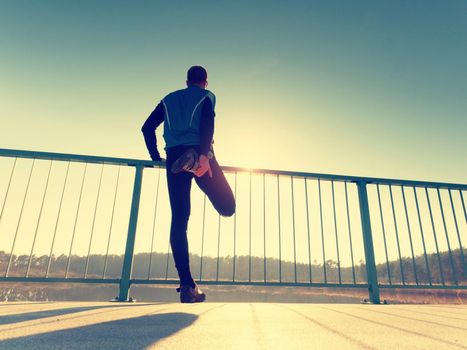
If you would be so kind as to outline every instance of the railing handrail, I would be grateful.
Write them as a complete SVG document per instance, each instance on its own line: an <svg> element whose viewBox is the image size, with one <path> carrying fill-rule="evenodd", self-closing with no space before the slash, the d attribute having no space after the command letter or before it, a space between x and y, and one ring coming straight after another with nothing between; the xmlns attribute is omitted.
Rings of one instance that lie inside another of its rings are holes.
<svg viewBox="0 0 467 350"><path fill-rule="evenodd" d="M14 159L0 212L0 221L3 214L18 158L32 159L26 189L21 193L22 203L13 238L5 274L0 281L40 281L60 282L64 281L100 283L120 283L119 295L115 300L124 301L131 300L129 293L131 283L163 283L162 279L150 279L150 271L155 229L157 202L157 192L155 202L148 279L143 281L132 277L135 241L144 168L158 168L159 178L161 174L160 169L166 168L166 163L147 160L10 149L0 149L0 157L9 157ZM405 216L412 257L413 272L417 286L426 287L427 283L419 285L417 269L406 197L408 188L413 192L427 270L429 270L419 203L416 188L424 188L426 203L435 243L441 277L442 288L446 288L437 237L444 232L447 245L453 281L457 288L466 289L466 285L459 285L457 275L459 271L456 266L451 248L458 245L462 269L465 277L467 269L465 262L458 218L459 212L467 219L464 197L467 185L461 184L354 176L226 166L221 166L224 171L235 175L235 198L237 194L237 173L249 174L249 268L248 283L259 283L252 280L251 273L252 262L251 239L251 208L252 174L262 174L263 188L264 263L263 277L266 285L266 228L265 175L272 175L277 182L277 207L279 255L279 285L288 285L282 280L281 255L281 221L280 178L290 178L290 194L294 263L294 285L300 285L297 275L294 184L296 179L303 180L306 203L307 232L308 236L308 266L310 281L305 285L316 286L330 286L334 283L327 281L323 211L321 181L330 182L328 196L332 210L339 286L367 287L371 303L380 303L378 275L373 236L367 185L372 184L378 195L378 207L381 219L388 278L390 287L396 286L391 281L379 185L388 186L398 252L402 286L406 285L404 274L392 187L400 187ZM72 242L69 249L67 266L64 279L49 276L57 227L71 162L85 163L75 218L75 226L78 219L82 191L88 163L99 164L101 168L84 276L68 278L68 274L75 230L73 228ZM49 161L49 168L36 227L25 276L21 277L9 276L13 260L16 242L31 178L37 159ZM54 161L67 162L67 168L58 207L45 277L36 277L30 278L29 273L44 202L46 197L50 173ZM117 196L121 166L133 167L135 171L125 250L120 278L110 280L105 278L109 245L111 237L114 209ZM110 227L107 240L107 250L101 279L89 279L87 275L94 227L99 200L100 188L104 165L116 165L118 169L114 192ZM308 179L317 180L317 199L319 203L314 213L319 215L319 224L321 236L322 261L324 283L313 282L312 275L308 197L307 187ZM334 182L344 182L340 192L345 191L345 202L352 263L353 283L342 283L340 254ZM365 257L366 284L356 283L347 187L349 183L358 190L358 204ZM428 188L436 190L443 229L440 234L436 233ZM457 239L449 238L445 213L448 209L452 210L452 218ZM200 281L209 282L202 278L205 208L203 208L203 219L200 272ZM215 283L225 283L219 280L220 216L219 215L218 234L217 271ZM234 229L233 284L241 282L235 280L235 264L236 220L234 219ZM443 197L449 196L449 204L443 203L440 189L447 190ZM168 264L169 250L167 250L165 283L168 281ZM431 276L429 274L429 286L433 287ZM453 201L453 195L458 196L458 202ZM157 191L159 190L159 180L157 180ZM268 280L271 286L275 281Z"/></svg>
<svg viewBox="0 0 467 350"><path fill-rule="evenodd" d="M246 172L276 175L292 176L296 178L310 178L350 182L364 182L368 184L393 185L448 189L463 190L467 190L467 184L463 184L438 182L397 179L358 176L316 173L280 170L226 166L221 166L223 170L229 172ZM165 167L165 162L157 162L146 160L127 158L123 158L99 156L82 155L63 153L9 149L0 148L0 156L30 158L49 160L54 160L103 164L136 166L137 165L145 167Z"/></svg>

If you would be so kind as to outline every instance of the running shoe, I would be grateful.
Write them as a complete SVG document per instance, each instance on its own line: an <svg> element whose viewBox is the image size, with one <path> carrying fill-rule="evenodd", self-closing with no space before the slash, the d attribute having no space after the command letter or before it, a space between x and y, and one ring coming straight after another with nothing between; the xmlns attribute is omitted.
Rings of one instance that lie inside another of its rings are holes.
<svg viewBox="0 0 467 350"><path fill-rule="evenodd" d="M195 149L193 148L189 148L172 164L171 169L172 173L178 173L182 171L192 172L194 173L198 167L198 155Z"/></svg>
<svg viewBox="0 0 467 350"><path fill-rule="evenodd" d="M190 285L182 285L178 288L176 288L177 292L181 293L180 294L180 302L183 303L190 303L201 302L205 301L206 297L205 293L202 292L199 288L197 284L195 282L195 286L194 288Z"/></svg>

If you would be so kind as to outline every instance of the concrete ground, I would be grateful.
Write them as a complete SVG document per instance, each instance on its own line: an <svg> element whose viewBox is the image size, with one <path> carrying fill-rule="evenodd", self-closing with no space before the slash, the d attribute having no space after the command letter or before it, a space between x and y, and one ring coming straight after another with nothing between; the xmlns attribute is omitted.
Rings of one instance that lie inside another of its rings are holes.
<svg viewBox="0 0 467 350"><path fill-rule="evenodd" d="M213 303L209 302L193 304L163 303L56 302L10 302L0 304L0 349L213 349L346 349L467 349L467 305L376 305L342 304L242 303Z"/></svg>

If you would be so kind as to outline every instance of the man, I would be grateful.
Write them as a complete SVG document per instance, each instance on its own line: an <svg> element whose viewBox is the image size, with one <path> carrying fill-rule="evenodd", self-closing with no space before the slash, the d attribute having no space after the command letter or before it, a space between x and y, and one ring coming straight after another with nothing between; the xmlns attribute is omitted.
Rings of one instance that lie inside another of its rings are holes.
<svg viewBox="0 0 467 350"><path fill-rule="evenodd" d="M216 210L223 216L232 216L235 211L235 200L231 189L216 159L213 149L215 95L206 88L208 84L206 70L200 66L192 66L187 73L186 88L175 91L165 96L149 116L143 126L142 130L147 148L153 161L163 161L158 151L155 130L164 121L164 130L163 135L166 145L166 172L169 196L172 214L170 233L170 242L174 260L180 280L180 287L176 289L180 294L180 302L185 303L201 302L205 300L205 295L194 281L190 273L187 228L190 212L190 190L193 177L202 191L206 194Z"/></svg>

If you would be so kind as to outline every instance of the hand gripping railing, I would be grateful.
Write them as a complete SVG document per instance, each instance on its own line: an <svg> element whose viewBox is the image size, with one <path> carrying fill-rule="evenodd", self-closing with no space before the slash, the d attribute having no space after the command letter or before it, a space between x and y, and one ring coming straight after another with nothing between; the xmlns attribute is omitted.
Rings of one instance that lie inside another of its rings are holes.
<svg viewBox="0 0 467 350"><path fill-rule="evenodd" d="M237 210L233 218L224 218L215 212L203 192L193 191L189 232L192 272L199 283L208 284L367 288L371 302L380 303L380 288L466 288L466 268L463 243L467 238L465 196L467 185L243 168L223 166L236 198ZM131 159L0 149L0 265L1 281L115 283L120 285L118 300L129 300L129 289L132 284L148 284L179 283L170 252L169 233L170 211L165 184L164 163Z"/></svg>

